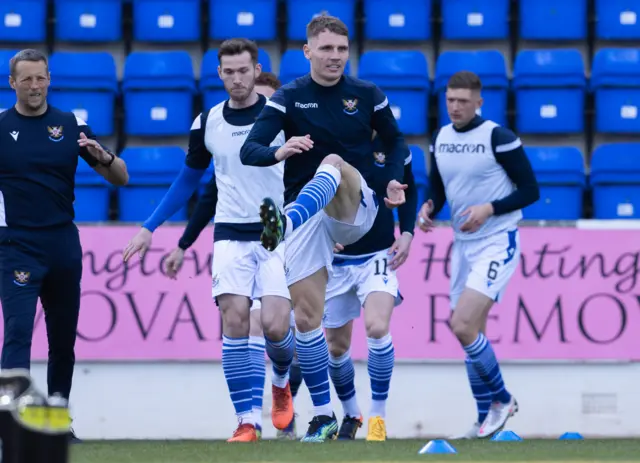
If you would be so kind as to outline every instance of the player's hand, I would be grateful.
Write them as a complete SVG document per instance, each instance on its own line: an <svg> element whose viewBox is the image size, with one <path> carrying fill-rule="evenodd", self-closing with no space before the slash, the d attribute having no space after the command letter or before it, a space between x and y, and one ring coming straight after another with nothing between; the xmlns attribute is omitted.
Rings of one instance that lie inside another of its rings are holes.
<svg viewBox="0 0 640 463"><path fill-rule="evenodd" d="M413 237L412 233L404 232L396 240L389 250L388 254L393 256L390 262L391 269L395 270L405 263L408 256L412 241Z"/></svg>
<svg viewBox="0 0 640 463"><path fill-rule="evenodd" d="M165 272L168 277L175 280L177 278L177 274L180 270L183 264L185 251L177 246L170 254L165 260L164 264L165 268Z"/></svg>
<svg viewBox="0 0 640 463"><path fill-rule="evenodd" d="M94 157L98 162L107 164L111 160L111 155L106 151L102 147L96 140L89 139L82 131L79 136L78 143L81 148L86 148L90 155Z"/></svg>
<svg viewBox="0 0 640 463"><path fill-rule="evenodd" d="M150 248L152 240L152 232L149 230L143 227L131 240L124 249L123 254L123 258L124 262L126 262L137 253L139 253L140 258L143 258L147 250Z"/></svg>
<svg viewBox="0 0 640 463"><path fill-rule="evenodd" d="M462 217L467 216L467 220L461 225L460 230L462 231L471 233L477 231L493 213L493 206L489 203L485 204L475 205L468 208L459 215Z"/></svg>
<svg viewBox="0 0 640 463"><path fill-rule="evenodd" d="M429 232L433 230L434 226L433 220L430 217L434 209L433 201L430 199L423 204L419 212L418 217L418 225L420 229L424 232Z"/></svg>
<svg viewBox="0 0 640 463"><path fill-rule="evenodd" d="M312 141L309 134L303 137L299 136L295 136L288 139L285 144L278 149L275 154L275 158L279 161L284 160L296 154L302 153L304 151L308 151L312 149L314 145L313 139Z"/></svg>
<svg viewBox="0 0 640 463"><path fill-rule="evenodd" d="M335 245L333 251L334 253L338 253L344 250L344 246L343 246L339 243L335 243Z"/></svg>
<svg viewBox="0 0 640 463"><path fill-rule="evenodd" d="M408 185L402 184L395 180L391 180L387 187L387 197L384 198L384 201L387 207L391 209L395 208L405 203L405 194L404 190L408 189Z"/></svg>

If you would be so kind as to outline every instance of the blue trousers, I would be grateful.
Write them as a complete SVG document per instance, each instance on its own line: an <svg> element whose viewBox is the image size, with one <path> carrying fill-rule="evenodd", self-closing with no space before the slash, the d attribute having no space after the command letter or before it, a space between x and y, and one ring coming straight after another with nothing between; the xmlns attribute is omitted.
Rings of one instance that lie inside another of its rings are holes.
<svg viewBox="0 0 640 463"><path fill-rule="evenodd" d="M80 285L82 273L82 251L77 227L72 223L54 228L34 229L0 228L0 298L4 322L4 336L0 364L1 369L23 368L30 369L32 340L38 297L42 303L49 347L48 352L48 395L57 393L68 399L70 393L75 362L74 352L80 305Z"/></svg>

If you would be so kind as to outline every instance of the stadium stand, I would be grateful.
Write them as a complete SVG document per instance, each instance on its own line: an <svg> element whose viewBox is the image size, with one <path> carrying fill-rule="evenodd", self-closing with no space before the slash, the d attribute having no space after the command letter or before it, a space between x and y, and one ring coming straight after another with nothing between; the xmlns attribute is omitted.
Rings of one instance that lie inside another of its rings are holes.
<svg viewBox="0 0 640 463"><path fill-rule="evenodd" d="M477 72L484 83L482 116L511 128L522 137L542 187L542 200L524 212L529 220L571 220L582 217L609 218L640 218L640 3L622 0L392 0L244 0L236 2L221 0L24 0L0 3L0 111L13 105L15 97L7 82L10 57L20 48L33 47L47 51L51 58L50 102L87 120L97 134L108 139L127 160L133 181L129 187L114 191L80 163L76 207L79 221L144 220L178 172L193 117L226 97L217 72L217 45L226 38L239 35L259 41L263 69L275 71L285 83L309 71L301 49L306 24L314 15L326 12L341 17L351 29L352 52L347 73L374 81L386 92L396 116L412 147L415 178L420 186L428 184L428 142L433 131L448 121L443 93L448 78L459 69ZM184 220L190 208L183 209L171 220ZM438 218L450 217L446 207Z"/></svg>

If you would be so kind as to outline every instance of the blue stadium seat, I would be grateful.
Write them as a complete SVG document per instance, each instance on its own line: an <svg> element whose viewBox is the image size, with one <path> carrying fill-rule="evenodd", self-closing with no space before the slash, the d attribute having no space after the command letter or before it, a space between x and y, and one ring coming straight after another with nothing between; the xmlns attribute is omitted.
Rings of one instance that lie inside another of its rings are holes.
<svg viewBox="0 0 640 463"><path fill-rule="evenodd" d="M210 0L210 8L209 37L216 40L223 40L233 37L243 37L254 40L275 40L277 32L277 0L244 0L240 2L234 2L226 0Z"/></svg>
<svg viewBox="0 0 640 463"><path fill-rule="evenodd" d="M154 42L194 42L200 40L201 22L201 0L182 0L178 1L168 0L133 0L133 37L135 41Z"/></svg>
<svg viewBox="0 0 640 463"><path fill-rule="evenodd" d="M600 146L593 151L591 162L590 184L593 192L594 219L640 219L640 143L614 143Z"/></svg>
<svg viewBox="0 0 640 463"><path fill-rule="evenodd" d="M217 54L219 49L209 49L204 55L201 67L201 75L199 85L203 98L204 108L211 108L224 100L228 99L228 95L224 88L223 81L219 78L218 69L219 62ZM258 62L262 65L262 71L271 72L271 59L267 52L263 49L259 47L258 54Z"/></svg>
<svg viewBox="0 0 640 463"><path fill-rule="evenodd" d="M407 135L423 135L427 134L428 101L430 89L430 84L427 61L423 53L419 51L395 51L377 50L363 53L359 63L359 77L373 82L381 88L388 98L389 104L398 122L399 128Z"/></svg>
<svg viewBox="0 0 640 463"><path fill-rule="evenodd" d="M508 88L509 84L506 72L506 64L503 56L498 50L487 50L485 51L448 51L441 54L436 62L436 72L433 91L438 95L439 117L440 127L450 122L446 108L446 98L445 94L448 80L455 73L463 70L475 72L481 79L483 87L482 93L484 100L484 104L481 109L481 116L502 125L506 125L506 115Z"/></svg>
<svg viewBox="0 0 640 463"><path fill-rule="evenodd" d="M119 203L119 220L127 222L141 222L147 219L157 207L184 164L185 154L180 147L172 146L168 147L136 147L126 148L121 154L122 159L126 161L129 174L129 184L118 189ZM169 219L169 221L185 221L187 216L186 205Z"/></svg>
<svg viewBox="0 0 640 463"><path fill-rule="evenodd" d="M287 10L287 39L301 41L306 40L306 26L313 17L325 13L340 18L348 27L350 37L353 37L355 26L355 0L286 0Z"/></svg>
<svg viewBox="0 0 640 463"><path fill-rule="evenodd" d="M114 134L114 112L115 98L118 92L118 85L115 62L111 54L104 52L89 52L85 53L65 52L56 52L50 57L49 64L52 76L49 98L51 104L63 110L73 112L87 123L97 136L107 136Z"/></svg>
<svg viewBox="0 0 640 463"><path fill-rule="evenodd" d="M606 40L640 40L640 3L634 0L596 0L595 5L597 22L596 23L596 38Z"/></svg>
<svg viewBox="0 0 640 463"><path fill-rule="evenodd" d="M12 107L16 104L16 95L14 90L9 86L10 64L10 60L19 50L0 50L0 113Z"/></svg>
<svg viewBox="0 0 640 463"><path fill-rule="evenodd" d="M426 199L425 194L426 188L428 184L427 161L425 155L425 153L419 145L409 145L412 155L412 173L413 173L417 190L418 200L417 206L418 211Z"/></svg>
<svg viewBox="0 0 640 463"><path fill-rule="evenodd" d="M640 49L602 49L594 55L591 83L591 87L595 95L595 131L601 133L640 133Z"/></svg>
<svg viewBox="0 0 640 463"><path fill-rule="evenodd" d="M587 0L520 0L520 37L526 40L552 41L557 40L585 40L587 35Z"/></svg>
<svg viewBox="0 0 640 463"><path fill-rule="evenodd" d="M442 4L443 33L442 38L446 40L490 40L507 39L509 31L508 24L510 0L493 0L489 1L467 0L444 0Z"/></svg>
<svg viewBox="0 0 640 463"><path fill-rule="evenodd" d="M431 21L432 0L405 0L393 2L386 0L364 0L364 11L366 19L364 30L365 40L408 40L417 41L430 39L432 34Z"/></svg>
<svg viewBox="0 0 640 463"><path fill-rule="evenodd" d="M75 222L96 222L105 221L109 220L110 187L106 180L83 160L79 158L75 179L75 199L74 203L75 217Z"/></svg>
<svg viewBox="0 0 640 463"><path fill-rule="evenodd" d="M149 136L176 136L188 134L193 120L193 96L196 91L192 62L188 53L181 51L171 51L167 52L132 52L125 61L123 85L125 114L125 132L130 135Z"/></svg>
<svg viewBox="0 0 640 463"><path fill-rule="evenodd" d="M0 2L0 42L43 42L46 38L46 22L47 0L22 0L18 1L4 1Z"/></svg>
<svg viewBox="0 0 640 463"><path fill-rule="evenodd" d="M122 34L122 0L55 0L56 19L55 24L55 39L59 41L80 42L111 42L121 40Z"/></svg>
<svg viewBox="0 0 640 463"><path fill-rule="evenodd" d="M281 58L279 78L283 85L310 72L310 64L304 55L303 51L299 49L290 49L285 51ZM350 66L350 61L346 62L344 73L349 76L351 71Z"/></svg>
<svg viewBox="0 0 640 463"><path fill-rule="evenodd" d="M586 184L585 168L583 155L577 147L559 146L557 147L526 147L526 151L540 188L540 199L523 211L524 218L528 220L577 220L582 217L583 195Z"/></svg>
<svg viewBox="0 0 640 463"><path fill-rule="evenodd" d="M586 86L586 79L583 59L579 51L571 49L558 49L554 50L526 50L519 53L516 58L512 83L516 98L516 129L522 133L575 133L584 131L584 106Z"/></svg>

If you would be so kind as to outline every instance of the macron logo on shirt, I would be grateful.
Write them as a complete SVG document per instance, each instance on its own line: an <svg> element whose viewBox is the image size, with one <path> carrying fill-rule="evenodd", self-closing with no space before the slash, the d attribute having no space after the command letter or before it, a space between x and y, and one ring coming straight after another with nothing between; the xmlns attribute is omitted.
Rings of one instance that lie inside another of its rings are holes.
<svg viewBox="0 0 640 463"><path fill-rule="evenodd" d="M295 102L295 105L293 105L297 108L304 109L311 109L309 108L317 109L318 107L318 103L305 103Z"/></svg>

